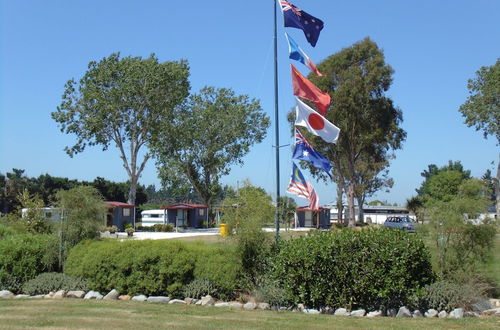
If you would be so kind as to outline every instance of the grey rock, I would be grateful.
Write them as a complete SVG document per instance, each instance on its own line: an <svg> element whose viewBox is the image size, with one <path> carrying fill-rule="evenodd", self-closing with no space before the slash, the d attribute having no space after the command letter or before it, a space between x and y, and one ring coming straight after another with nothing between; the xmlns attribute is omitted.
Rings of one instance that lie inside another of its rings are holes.
<svg viewBox="0 0 500 330"><path fill-rule="evenodd" d="M440 311L438 314L438 318L447 318L448 314L447 312L443 310L444 311Z"/></svg>
<svg viewBox="0 0 500 330"><path fill-rule="evenodd" d="M491 309L485 310L480 314L484 316L489 316L494 315L498 313L500 313L500 308L495 308Z"/></svg>
<svg viewBox="0 0 500 330"><path fill-rule="evenodd" d="M252 310L256 309L257 305L256 303L252 302L248 302L243 305L243 309L248 310Z"/></svg>
<svg viewBox="0 0 500 330"><path fill-rule="evenodd" d="M270 305L268 303L264 303L262 302L257 304L257 309L264 310L270 310Z"/></svg>
<svg viewBox="0 0 500 330"><path fill-rule="evenodd" d="M320 311L316 309L305 309L304 308L303 313L310 314L320 314Z"/></svg>
<svg viewBox="0 0 500 330"><path fill-rule="evenodd" d="M480 316L479 313L471 311L467 311L465 312L464 313L464 317L478 317Z"/></svg>
<svg viewBox="0 0 500 330"><path fill-rule="evenodd" d="M348 316L351 314L344 308L340 308L336 310L335 309L334 315L337 316Z"/></svg>
<svg viewBox="0 0 500 330"><path fill-rule="evenodd" d="M184 304L185 306L186 302L183 300L177 299L173 299L171 300L167 303L172 304Z"/></svg>
<svg viewBox="0 0 500 330"><path fill-rule="evenodd" d="M229 302L229 307L234 308L239 308L239 309L243 308L243 304L239 302L233 301L234 302Z"/></svg>
<svg viewBox="0 0 500 330"><path fill-rule="evenodd" d="M490 305L491 303L492 308L500 307L500 299L489 299Z"/></svg>
<svg viewBox="0 0 500 330"><path fill-rule="evenodd" d="M391 308L386 311L386 315L389 317L395 317L397 315L397 311L395 309Z"/></svg>
<svg viewBox="0 0 500 330"><path fill-rule="evenodd" d="M430 318L437 317L438 315L438 311L434 309L429 309L428 311L424 313L424 314L426 318Z"/></svg>
<svg viewBox="0 0 500 330"><path fill-rule="evenodd" d="M55 299L61 299L65 297L65 293L67 293L63 290L60 290L58 291L54 294L52 298Z"/></svg>
<svg viewBox="0 0 500 330"><path fill-rule="evenodd" d="M202 303L201 298L199 301L198 299L195 303L195 305L201 306Z"/></svg>
<svg viewBox="0 0 500 330"><path fill-rule="evenodd" d="M327 307L322 308L321 311L322 314L333 314L335 310L327 306Z"/></svg>
<svg viewBox="0 0 500 330"><path fill-rule="evenodd" d="M304 304L299 304L298 303L297 308L299 311L303 311L305 308Z"/></svg>
<svg viewBox="0 0 500 330"><path fill-rule="evenodd" d="M103 299L106 300L117 300L120 295L119 291L118 291L114 289L107 294L106 295Z"/></svg>
<svg viewBox="0 0 500 330"><path fill-rule="evenodd" d="M203 306L213 306L215 303L215 299L213 299L210 295L206 295L208 296L202 297L200 301L201 301L200 305Z"/></svg>
<svg viewBox="0 0 500 330"><path fill-rule="evenodd" d="M53 297L55 293L54 292L50 292L43 297L47 299L53 298Z"/></svg>
<svg viewBox="0 0 500 330"><path fill-rule="evenodd" d="M489 300L481 300L473 304L472 305L472 310L480 313L486 310L493 309L494 307Z"/></svg>
<svg viewBox="0 0 500 330"><path fill-rule="evenodd" d="M19 294L14 297L17 299L31 298L29 297L31 296L23 294Z"/></svg>
<svg viewBox="0 0 500 330"><path fill-rule="evenodd" d="M84 297L84 299L94 299L99 300L103 299L103 295L96 291L89 291Z"/></svg>
<svg viewBox="0 0 500 330"><path fill-rule="evenodd" d="M1 290L0 293L0 299L10 299L15 297L15 296L11 291L7 290Z"/></svg>
<svg viewBox="0 0 500 330"><path fill-rule="evenodd" d="M144 302L147 301L147 297L144 295L140 295L136 296L133 296L131 300L134 301Z"/></svg>
<svg viewBox="0 0 500 330"><path fill-rule="evenodd" d="M396 316L396 318L408 318L412 317L412 315L408 308L405 306L402 307L401 306Z"/></svg>
<svg viewBox="0 0 500 330"><path fill-rule="evenodd" d="M380 311L374 311L370 312L365 316L368 317L382 317L383 315L382 311L378 310Z"/></svg>
<svg viewBox="0 0 500 330"><path fill-rule="evenodd" d="M35 296L31 296L28 298L33 299L42 299L46 296L44 295L33 295Z"/></svg>
<svg viewBox="0 0 500 330"><path fill-rule="evenodd" d="M464 312L463 308L457 308L450 312L449 317L449 318L460 319L464 317Z"/></svg>
<svg viewBox="0 0 500 330"><path fill-rule="evenodd" d="M73 298L82 299L85 295L85 291L69 291L66 293L66 297L69 298Z"/></svg>
<svg viewBox="0 0 500 330"><path fill-rule="evenodd" d="M215 303L214 306L215 307L229 307L229 303L227 302L217 302L219 303Z"/></svg>
<svg viewBox="0 0 500 330"><path fill-rule="evenodd" d="M419 311L421 310L416 310L412 313L412 317L415 318L422 318L423 316L421 312Z"/></svg>
<svg viewBox="0 0 500 330"><path fill-rule="evenodd" d="M351 314L349 315L357 317L361 317L365 316L366 312L367 311L363 309L359 309L357 310L351 311Z"/></svg>
<svg viewBox="0 0 500 330"><path fill-rule="evenodd" d="M170 298L165 296L149 296L146 301L150 303L168 303L170 300Z"/></svg>
<svg viewBox="0 0 500 330"><path fill-rule="evenodd" d="M184 302L188 305L190 305L196 303L197 300L193 298L187 297L184 300Z"/></svg>

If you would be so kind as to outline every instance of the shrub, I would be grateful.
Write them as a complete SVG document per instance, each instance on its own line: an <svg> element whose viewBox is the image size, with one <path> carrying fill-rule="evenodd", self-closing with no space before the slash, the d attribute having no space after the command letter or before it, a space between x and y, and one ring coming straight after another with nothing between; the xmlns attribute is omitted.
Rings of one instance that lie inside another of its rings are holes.
<svg viewBox="0 0 500 330"><path fill-rule="evenodd" d="M233 248L199 243L172 241L131 241L117 242L113 240L104 241L89 241L83 242L72 249L65 264L64 272L69 275L78 276L88 279L89 289L105 292L114 288L125 294L168 295L172 297L182 296L182 291L186 285L196 278L205 278L210 280L220 288L223 294L232 293L242 270Z"/></svg>
<svg viewBox="0 0 500 330"><path fill-rule="evenodd" d="M167 224L154 224L153 227L155 232L170 232L174 231L174 227L173 224L169 223Z"/></svg>
<svg viewBox="0 0 500 330"><path fill-rule="evenodd" d="M257 285L255 291L255 295L258 300L269 303L269 305L273 307L277 307L286 306L287 302L287 295L286 290L282 288L279 282L268 277L264 277L257 280Z"/></svg>
<svg viewBox="0 0 500 330"><path fill-rule="evenodd" d="M8 236L11 236L17 233L16 230L8 226L1 224L0 225L0 239L4 238Z"/></svg>
<svg viewBox="0 0 500 330"><path fill-rule="evenodd" d="M126 220L123 224L123 226L125 230L129 228L133 228L133 227L132 223L131 223L127 221Z"/></svg>
<svg viewBox="0 0 500 330"><path fill-rule="evenodd" d="M155 232L155 228L152 226L138 226L136 227L138 231L149 232Z"/></svg>
<svg viewBox="0 0 500 330"><path fill-rule="evenodd" d="M19 234L6 237L0 240L0 289L6 289L15 292L20 292L23 284L41 273L51 271L57 268L57 263L58 259L57 252L57 239L54 235L36 234Z"/></svg>
<svg viewBox="0 0 500 330"><path fill-rule="evenodd" d="M349 230L321 232L283 242L281 249L273 261L271 269L272 276L286 290L288 300L293 304L303 303L310 307L317 308L327 306L331 307L364 308L368 310L383 309L391 307L398 308L406 304L417 289L433 281L429 252L420 238L416 235L411 235L401 231L394 231L383 228L370 228L362 231Z"/></svg>
<svg viewBox="0 0 500 330"><path fill-rule="evenodd" d="M183 292L185 297L188 297L198 299L202 298L204 296L209 295L213 297L217 297L218 293L217 286L208 279L202 278L198 278L189 283L185 288Z"/></svg>
<svg viewBox="0 0 500 330"><path fill-rule="evenodd" d="M33 295L46 294L52 291L55 292L59 290L63 290L67 291L74 290L78 290L87 291L87 283L84 279L59 273L55 273L43 273L32 279L26 282L23 286L23 292L26 294Z"/></svg>

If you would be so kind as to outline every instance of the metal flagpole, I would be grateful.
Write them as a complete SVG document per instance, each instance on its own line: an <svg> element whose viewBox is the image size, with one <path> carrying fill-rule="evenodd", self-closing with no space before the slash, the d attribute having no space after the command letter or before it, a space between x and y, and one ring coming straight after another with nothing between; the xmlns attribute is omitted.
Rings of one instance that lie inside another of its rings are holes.
<svg viewBox="0 0 500 330"><path fill-rule="evenodd" d="M280 163L279 158L279 152L280 146L279 142L278 103L278 68L277 45L277 0L274 0L274 71L275 105L275 137L276 159L276 211L275 215L276 235L276 243L278 246L279 242L280 218L280 171L279 167Z"/></svg>

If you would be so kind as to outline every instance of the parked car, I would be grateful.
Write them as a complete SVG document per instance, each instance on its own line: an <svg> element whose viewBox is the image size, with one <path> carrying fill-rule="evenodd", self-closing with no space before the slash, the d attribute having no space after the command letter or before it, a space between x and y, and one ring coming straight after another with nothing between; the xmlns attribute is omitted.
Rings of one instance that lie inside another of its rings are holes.
<svg viewBox="0 0 500 330"><path fill-rule="evenodd" d="M384 227L386 227L394 229L400 229L409 232L415 232L418 225L417 223L407 216L390 216L392 217L388 217L384 223Z"/></svg>

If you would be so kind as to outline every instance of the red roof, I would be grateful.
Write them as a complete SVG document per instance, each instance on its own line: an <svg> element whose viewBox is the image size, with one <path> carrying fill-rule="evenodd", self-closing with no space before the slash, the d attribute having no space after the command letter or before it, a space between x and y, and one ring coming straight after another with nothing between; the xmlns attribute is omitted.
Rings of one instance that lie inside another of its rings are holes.
<svg viewBox="0 0 500 330"><path fill-rule="evenodd" d="M168 205L170 206L161 207L161 209L207 209L208 207L204 205L199 204L181 203L175 203L177 204Z"/></svg>
<svg viewBox="0 0 500 330"><path fill-rule="evenodd" d="M103 202L105 203L112 207L134 207L136 206L132 204L122 203L124 202L108 201Z"/></svg>

